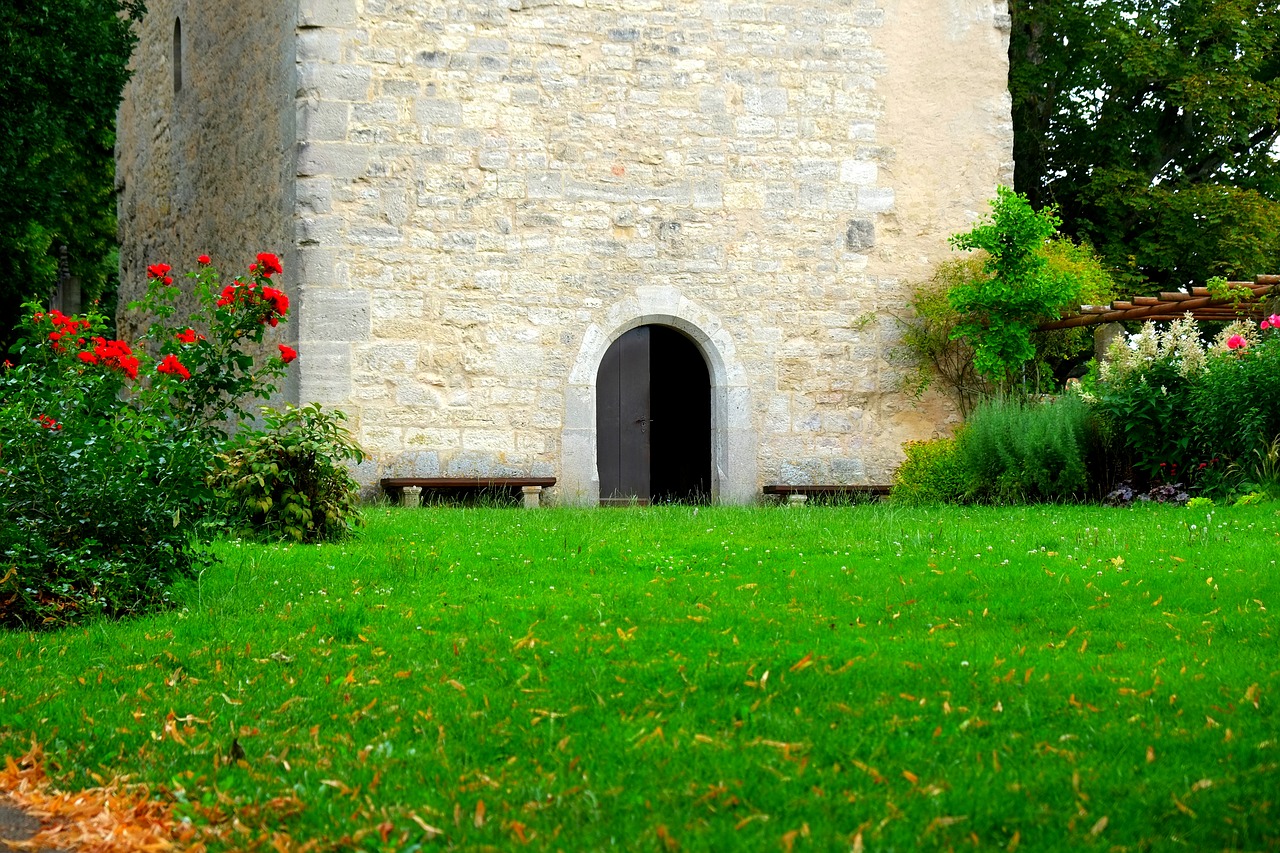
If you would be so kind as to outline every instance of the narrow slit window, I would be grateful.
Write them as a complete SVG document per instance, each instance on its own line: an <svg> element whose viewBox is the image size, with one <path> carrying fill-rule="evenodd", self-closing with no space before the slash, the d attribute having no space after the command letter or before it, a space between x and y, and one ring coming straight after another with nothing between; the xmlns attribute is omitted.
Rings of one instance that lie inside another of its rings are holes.
<svg viewBox="0 0 1280 853"><path fill-rule="evenodd" d="M173 87L175 94L181 91L183 83L182 27L180 18L175 18L173 33L173 48L172 52L173 76Z"/></svg>

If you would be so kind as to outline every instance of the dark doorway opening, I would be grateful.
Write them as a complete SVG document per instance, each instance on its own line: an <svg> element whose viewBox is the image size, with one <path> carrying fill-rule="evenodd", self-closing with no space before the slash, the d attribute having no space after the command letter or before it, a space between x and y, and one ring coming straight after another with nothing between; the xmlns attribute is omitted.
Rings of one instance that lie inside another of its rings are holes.
<svg viewBox="0 0 1280 853"><path fill-rule="evenodd" d="M711 498L711 398L709 370L696 344L671 327L653 325L632 329L612 344L602 361L597 378L597 459L602 503L699 502Z"/></svg>

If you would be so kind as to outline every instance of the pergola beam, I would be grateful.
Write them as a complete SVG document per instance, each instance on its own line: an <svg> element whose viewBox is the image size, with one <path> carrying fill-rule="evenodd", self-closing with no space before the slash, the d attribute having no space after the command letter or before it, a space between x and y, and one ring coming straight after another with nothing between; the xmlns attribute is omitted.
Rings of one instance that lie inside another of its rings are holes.
<svg viewBox="0 0 1280 853"><path fill-rule="evenodd" d="M1231 286L1247 288L1253 293L1251 297L1238 303L1230 298L1214 298L1206 288L1196 287L1190 292L1161 292L1158 297L1135 297L1130 300L1115 300L1108 306L1081 305L1077 312L1040 325L1038 331L1072 328L1107 323L1140 320L1171 320L1180 318L1189 312L1198 320L1230 320L1238 316L1255 316L1260 311L1262 299L1275 291L1280 282L1280 275L1260 275L1252 282L1231 282Z"/></svg>

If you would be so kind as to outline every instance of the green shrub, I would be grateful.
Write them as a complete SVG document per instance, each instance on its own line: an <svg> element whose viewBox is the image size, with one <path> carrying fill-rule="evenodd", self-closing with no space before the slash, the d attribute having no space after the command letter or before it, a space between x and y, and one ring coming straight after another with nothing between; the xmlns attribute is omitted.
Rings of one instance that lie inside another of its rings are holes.
<svg viewBox="0 0 1280 853"><path fill-rule="evenodd" d="M928 280L914 285L907 316L898 318L903 330L901 360L907 363L904 385L918 396L936 381L954 400L962 417L968 417L975 405L998 385L1008 390L1016 383L1027 393L1058 390L1063 374L1093 348L1092 330L1083 327L1030 334L1041 320L1055 318L1062 307L1083 302L1100 303L1111 300L1115 284L1090 247L1056 234L1056 219L1051 212L1034 213L1023 198L1003 189L994 204L992 221L952 240L954 246L973 250L969 254L940 263Z"/></svg>
<svg viewBox="0 0 1280 853"><path fill-rule="evenodd" d="M1190 429L1198 446L1208 453L1237 461L1246 461L1264 452L1280 434L1280 396L1273 391L1280 372L1280 331L1267 329L1256 341L1234 349L1216 349L1208 355L1205 369L1191 391L1189 402Z"/></svg>
<svg viewBox="0 0 1280 853"><path fill-rule="evenodd" d="M361 463L365 455L342 424L345 417L341 412L326 412L316 403L301 408L287 407L283 412L266 409L264 415L265 431L246 431L227 452L219 455L210 482L224 503L227 514L241 533L256 538L291 540L308 543L337 541L349 535L360 522L358 507L359 486L342 463L346 460Z"/></svg>
<svg viewBox="0 0 1280 853"><path fill-rule="evenodd" d="M891 495L892 502L906 506L917 506L956 502L963 498L966 491L966 477L957 452L957 440L953 438L941 438L936 440L907 442L904 446L905 460L894 473Z"/></svg>
<svg viewBox="0 0 1280 853"><path fill-rule="evenodd" d="M955 258L939 264L928 281L915 285L909 301L910 316L898 318L902 328L902 356L899 360L908 363L903 386L917 398L937 381L955 403L962 418L967 417L979 400L991 391L990 383L975 369L973 346L953 334L962 316L951 306L948 295L954 287L983 275L986 253L976 252L967 257Z"/></svg>
<svg viewBox="0 0 1280 853"><path fill-rule="evenodd" d="M245 396L269 394L294 352L264 360L253 356L267 326L281 322L288 300L268 283L280 264L272 255L262 255L250 280L226 287L218 299L212 294L217 273L207 264L194 276L200 312L181 326L168 325L179 292L166 264L150 267L148 295L140 307L157 320L142 343L110 340L104 317L93 313L77 318L27 305L13 353L19 364L6 365L0 377L0 626L30 628L61 625L95 615L119 616L163 607L169 586L205 562L195 536L212 500L205 480L223 428L239 411Z"/></svg>
<svg viewBox="0 0 1280 853"><path fill-rule="evenodd" d="M1162 330L1150 322L1136 335L1118 338L1111 347L1091 393L1119 468L1118 475L1141 486L1182 481L1190 483L1203 493L1226 497L1239 489L1269 483L1267 460L1270 446L1280 435L1280 398L1267 390L1280 370L1280 334L1267 323L1261 331L1245 320L1229 324L1209 346L1201 340L1199 326L1191 319L1179 320Z"/></svg>
<svg viewBox="0 0 1280 853"><path fill-rule="evenodd" d="M977 408L957 441L957 455L966 473L969 499L999 503L1079 500L1086 496L1089 488L1088 459L1096 442L1088 406L1076 395L1068 395L1045 404L1002 398L991 399Z"/></svg>
<svg viewBox="0 0 1280 853"><path fill-rule="evenodd" d="M1020 380L1021 368L1038 357L1031 332L1044 320L1056 318L1064 307L1078 305L1083 297L1095 298L1110 291L1110 278L1090 249L1076 245L1058 235L1060 220L1052 208L1036 212L1025 197L1008 188L999 186L990 217L978 223L971 231L951 237L952 247L983 252L982 273L957 283L948 290L948 299L959 317L952 336L965 339L973 349L975 369L1006 392ZM1059 348L1079 343L1080 335L1057 335L1053 345Z"/></svg>

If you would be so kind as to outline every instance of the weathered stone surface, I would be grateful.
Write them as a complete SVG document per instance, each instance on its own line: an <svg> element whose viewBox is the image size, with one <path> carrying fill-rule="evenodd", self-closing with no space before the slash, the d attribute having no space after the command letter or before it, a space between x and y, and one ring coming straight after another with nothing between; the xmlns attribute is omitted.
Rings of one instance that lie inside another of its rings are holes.
<svg viewBox="0 0 1280 853"><path fill-rule="evenodd" d="M1008 7L992 0L797 0L793 2L481 0L209 0L152 0L120 122L122 274L136 288L144 264L210 252L236 261L262 248L284 248L287 287L299 296L299 396L343 408L375 461L359 474L539 474L561 476L556 501L590 501L595 493L594 384L598 361L611 340L643 322L673 325L698 343L713 371L713 475L724 500L750 499L763 482L885 481L901 457L901 442L945 431L954 414L940 399L906 400L888 356L900 333L888 313L948 250L945 237L968 226L1012 168L1007 69ZM177 13L191 37L189 87L174 97L167 47Z"/></svg>

